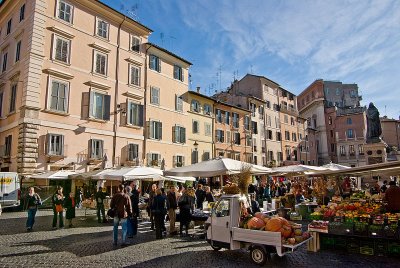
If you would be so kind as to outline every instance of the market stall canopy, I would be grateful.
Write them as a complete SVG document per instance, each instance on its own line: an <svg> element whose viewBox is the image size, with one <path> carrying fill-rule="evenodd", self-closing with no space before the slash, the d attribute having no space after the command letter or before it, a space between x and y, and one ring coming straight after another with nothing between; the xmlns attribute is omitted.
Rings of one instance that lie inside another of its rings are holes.
<svg viewBox="0 0 400 268"><path fill-rule="evenodd" d="M101 170L97 170L86 172L85 172L74 174L67 176L71 179L76 180L89 180L93 177L92 176L98 175L102 175L101 174L109 171L109 169L104 170L100 169Z"/></svg>
<svg viewBox="0 0 400 268"><path fill-rule="evenodd" d="M71 175L77 174L77 172L76 171L64 170L61 170L57 171L50 171L40 174L35 175L30 178L35 179L45 179L60 180L64 180L68 179L68 176Z"/></svg>
<svg viewBox="0 0 400 268"><path fill-rule="evenodd" d="M291 165L289 166L285 166L274 168L272 169L271 173L274 174L284 175L289 174L293 174L291 175L298 174L305 174L308 172L313 171L313 172L317 171L321 171L326 170L326 168L314 166L304 165Z"/></svg>
<svg viewBox="0 0 400 268"><path fill-rule="evenodd" d="M400 176L400 161L392 161L394 162L389 162L376 164L350 168L341 170L328 170L315 172L313 175L339 176L396 176Z"/></svg>
<svg viewBox="0 0 400 268"><path fill-rule="evenodd" d="M328 170L333 170L331 171L340 170L345 170L350 168L350 167L334 163L331 162L331 163L323 165L322 167Z"/></svg>
<svg viewBox="0 0 400 268"><path fill-rule="evenodd" d="M166 178L164 179L170 181L181 182L183 183L187 181L194 181L197 179L194 177L190 177L192 176L185 177L171 176L167 176L163 178Z"/></svg>
<svg viewBox="0 0 400 268"><path fill-rule="evenodd" d="M183 176L206 177L210 177L224 175L228 175L237 174L241 172L243 168L248 165L251 167L250 171L252 175L256 175L267 174L271 172L271 168L268 168L239 161L227 158L218 158L210 160L204 161L194 164L187 166L171 169L164 172L164 176Z"/></svg>
<svg viewBox="0 0 400 268"><path fill-rule="evenodd" d="M149 179L153 179L158 180L162 179L163 172L162 170L149 167L131 167L127 168L115 169L106 170L100 174L99 174L92 176L93 179L98 180L102 179L103 180L128 180Z"/></svg>

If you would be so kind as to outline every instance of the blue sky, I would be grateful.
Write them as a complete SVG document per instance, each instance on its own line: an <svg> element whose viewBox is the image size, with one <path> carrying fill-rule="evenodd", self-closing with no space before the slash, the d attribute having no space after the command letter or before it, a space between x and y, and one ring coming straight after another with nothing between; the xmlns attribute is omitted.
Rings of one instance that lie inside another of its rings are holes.
<svg viewBox="0 0 400 268"><path fill-rule="evenodd" d="M192 81L191 88L201 87L202 93L209 95L228 87L235 77L239 79L248 73L265 76L297 95L316 79L339 80L345 83L357 83L363 99L362 104L367 106L370 101L374 102L380 111L381 116L386 113L389 117L398 118L400 113L400 0L337 0L333 1L315 0L193 0L189 1L167 0L101 0L124 14L129 14L154 31L149 40L194 63L191 69Z"/></svg>

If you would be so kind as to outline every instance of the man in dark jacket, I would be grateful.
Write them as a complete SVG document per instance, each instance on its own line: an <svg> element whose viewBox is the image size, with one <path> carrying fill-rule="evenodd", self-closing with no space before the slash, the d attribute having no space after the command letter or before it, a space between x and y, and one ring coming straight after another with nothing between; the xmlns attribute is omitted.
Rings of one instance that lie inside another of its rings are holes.
<svg viewBox="0 0 400 268"><path fill-rule="evenodd" d="M397 186L395 181L390 181L389 186L390 186L385 192L384 200L387 201L387 210L392 213L399 213L400 211L400 187Z"/></svg>
<svg viewBox="0 0 400 268"><path fill-rule="evenodd" d="M130 196L132 207L132 234L133 236L137 235L138 221L138 217L140 212L139 209L139 190L138 192L137 187L134 183L134 185L132 185L132 191Z"/></svg>
<svg viewBox="0 0 400 268"><path fill-rule="evenodd" d="M116 208L116 213L114 217L113 236L113 245L116 246L118 239L118 229L119 223L121 223L122 229L122 242L121 246L123 247L127 245L126 243L127 233L127 218L132 215L132 210L130 197L124 193L124 186L119 184L118 188L118 192L113 196L111 201L110 208Z"/></svg>
<svg viewBox="0 0 400 268"><path fill-rule="evenodd" d="M196 205L197 209L202 209L203 203L205 199L206 193L203 189L203 188L202 184L198 184L197 187L197 189L195 193L196 199Z"/></svg>
<svg viewBox="0 0 400 268"><path fill-rule="evenodd" d="M170 190L167 195L167 202L168 214L170 223L169 228L170 235L176 235L177 233L176 228L175 230L176 214L177 204L177 200L175 192L175 186L170 186Z"/></svg>
<svg viewBox="0 0 400 268"><path fill-rule="evenodd" d="M105 215L104 200L106 199L106 195L103 191L103 188L99 186L98 191L95 195L96 205L98 222L101 223L101 216L102 214L103 219L103 223L106 223L107 221ZM101 212L101 215L100 214Z"/></svg>
<svg viewBox="0 0 400 268"><path fill-rule="evenodd" d="M28 232L32 230L35 221L35 217L38 207L42 202L40 197L36 192L35 194L34 189L33 187L29 187L29 192L26 197L25 208L28 212L28 218L26 223L26 227Z"/></svg>
<svg viewBox="0 0 400 268"><path fill-rule="evenodd" d="M162 192L160 188L156 190L156 195L154 198L151 208L152 214L154 215L154 219L156 232L156 239L161 239L163 230L165 216L167 211L166 210L166 200L165 196L162 195Z"/></svg>

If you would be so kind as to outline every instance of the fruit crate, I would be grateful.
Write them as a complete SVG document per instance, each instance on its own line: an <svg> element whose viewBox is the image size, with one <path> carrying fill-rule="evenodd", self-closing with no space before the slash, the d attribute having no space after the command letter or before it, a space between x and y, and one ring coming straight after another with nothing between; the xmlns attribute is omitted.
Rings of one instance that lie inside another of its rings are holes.
<svg viewBox="0 0 400 268"><path fill-rule="evenodd" d="M360 253L360 242L358 238L348 238L347 241L346 245L348 253Z"/></svg>
<svg viewBox="0 0 400 268"><path fill-rule="evenodd" d="M339 236L335 238L334 248L340 250L346 250L347 246L347 241L346 237L341 237Z"/></svg>
<svg viewBox="0 0 400 268"><path fill-rule="evenodd" d="M360 222L354 222L354 227L353 231L354 235L364 236L368 236L368 228L369 224L368 223Z"/></svg>
<svg viewBox="0 0 400 268"><path fill-rule="evenodd" d="M383 239L375 239L374 242L374 252L376 256L387 256L388 254L388 244L387 240Z"/></svg>
<svg viewBox="0 0 400 268"><path fill-rule="evenodd" d="M377 238L381 238L385 237L384 228L384 226L382 225L370 225L368 229L368 233L369 237Z"/></svg>
<svg viewBox="0 0 400 268"><path fill-rule="evenodd" d="M334 249L335 241L335 237L330 235L326 235L320 234L320 245L321 249Z"/></svg>
<svg viewBox="0 0 400 268"><path fill-rule="evenodd" d="M360 243L360 253L364 255L374 255L374 242L369 240L362 240Z"/></svg>
<svg viewBox="0 0 400 268"><path fill-rule="evenodd" d="M392 224L384 227L384 234L386 238L397 239L399 238L399 229L397 224Z"/></svg>
<svg viewBox="0 0 400 268"><path fill-rule="evenodd" d="M400 242L389 242L388 245L388 255L395 256L399 257L400 255Z"/></svg>
<svg viewBox="0 0 400 268"><path fill-rule="evenodd" d="M330 222L328 228L330 234L341 235L352 235L353 233L353 223L345 222L346 223L336 222Z"/></svg>

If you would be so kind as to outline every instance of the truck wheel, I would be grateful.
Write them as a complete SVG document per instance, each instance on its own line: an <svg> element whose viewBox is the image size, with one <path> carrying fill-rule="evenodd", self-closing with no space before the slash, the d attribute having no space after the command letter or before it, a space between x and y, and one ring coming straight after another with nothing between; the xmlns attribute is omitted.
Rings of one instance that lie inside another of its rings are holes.
<svg viewBox="0 0 400 268"><path fill-rule="evenodd" d="M259 246L255 246L251 248L250 255L251 257L253 262L258 265L264 265L266 262L270 257L270 255L263 247Z"/></svg>
<svg viewBox="0 0 400 268"><path fill-rule="evenodd" d="M221 250L221 247L211 245L211 246L214 251L218 251Z"/></svg>

